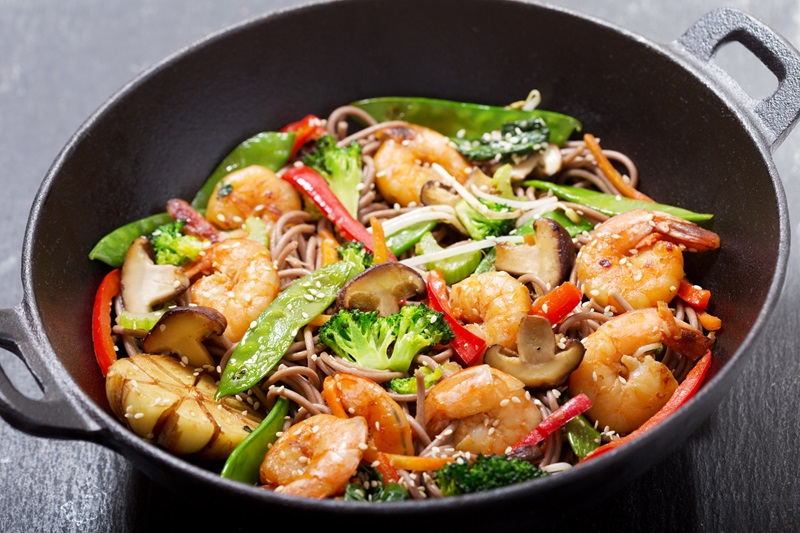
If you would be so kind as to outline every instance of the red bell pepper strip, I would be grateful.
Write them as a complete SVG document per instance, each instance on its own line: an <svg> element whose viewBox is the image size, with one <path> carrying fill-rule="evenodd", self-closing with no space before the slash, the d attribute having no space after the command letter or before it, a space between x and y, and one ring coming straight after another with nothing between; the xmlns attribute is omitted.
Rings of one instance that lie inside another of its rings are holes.
<svg viewBox="0 0 800 533"><path fill-rule="evenodd" d="M549 435L556 431L572 419L586 411L592 407L592 402L584 393L580 393L566 402L541 422L531 432L512 447L512 450L525 446L530 446L535 445L547 438Z"/></svg>
<svg viewBox="0 0 800 533"><path fill-rule="evenodd" d="M318 139L327 133L323 120L316 116L309 114L300 121L289 123L280 130L281 133L290 132L295 132L295 141L290 156L294 156L301 147L308 142Z"/></svg>
<svg viewBox="0 0 800 533"><path fill-rule="evenodd" d="M167 204L167 212L176 220L184 221L183 233L216 242L219 237L219 231L201 214L190 204L182 199L175 198L169 200Z"/></svg>
<svg viewBox="0 0 800 533"><path fill-rule="evenodd" d="M117 358L114 342L111 335L111 302L120 292L121 269L117 268L108 273L100 283L94 301L92 317L92 338L96 358L104 377L106 376L108 369Z"/></svg>
<svg viewBox="0 0 800 533"><path fill-rule="evenodd" d="M703 383L711 363L711 352L707 351L705 355L699 359L693 368L675 391L667 403L654 415L641 426L626 436L613 440L590 453L582 462L590 460L619 447L656 426L673 413L694 395Z"/></svg>
<svg viewBox="0 0 800 533"><path fill-rule="evenodd" d="M426 284L429 306L436 311L444 314L447 321L454 333L455 337L451 342L456 352L463 362L467 365L480 363L484 351L486 347L486 341L463 326L458 320L453 317L449 307L446 283L442 274L439 270L432 270L428 272Z"/></svg>
<svg viewBox="0 0 800 533"><path fill-rule="evenodd" d="M536 299L531 308L529 314L539 315L548 319L553 325L557 324L581 302L583 295L580 289L572 283L568 281L563 283L548 293Z"/></svg>
<svg viewBox="0 0 800 533"><path fill-rule="evenodd" d="M711 295L709 290L699 288L690 283L686 278L683 278L678 289L678 296L680 298L694 307L704 310L707 308Z"/></svg>
<svg viewBox="0 0 800 533"><path fill-rule="evenodd" d="M367 231L366 227L352 216L332 191L324 178L318 173L309 167L305 166L291 166L280 176L285 180L307 195L312 201L347 239L362 242L368 250L374 253L375 251L372 235ZM389 261L396 261L396 257L389 251Z"/></svg>

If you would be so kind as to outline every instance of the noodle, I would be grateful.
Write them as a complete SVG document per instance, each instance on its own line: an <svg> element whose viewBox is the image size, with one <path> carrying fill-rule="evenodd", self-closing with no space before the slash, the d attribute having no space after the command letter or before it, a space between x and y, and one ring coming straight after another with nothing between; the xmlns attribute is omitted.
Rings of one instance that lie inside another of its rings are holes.
<svg viewBox="0 0 800 533"><path fill-rule="evenodd" d="M323 397L323 383L327 377L342 373L357 375L383 385L397 378L412 378L417 392L404 394L389 390L388 395L405 413L414 437L415 453L421 457L452 457L460 454L453 443L458 421L454 420L436 434L429 434L426 425L426 405L425 374L422 369L450 374L461 365L452 346L448 345L418 353L409 372L369 369L332 353L320 342L319 325L313 322L302 328L279 362L258 384L238 397L263 415L270 411L279 397L290 399L290 406L284 429L313 415L333 413ZM362 166L356 218L367 227L372 216L382 222L415 212L422 206L410 205L404 207L385 201L376 185L380 180L376 167L376 158L381 142L376 135L382 129L409 125L403 121L378 122L360 108L347 105L333 110L324 125L339 147L355 142L360 144ZM294 209L280 215L269 228L269 249L281 290L322 268L324 239L319 236L322 231L336 232L331 220ZM614 304L603 307L592 297L571 310L554 328L558 345L563 348L568 340L580 341L619 314L635 309L619 291L613 290L608 293ZM562 168L551 181L618 195L618 191L598 167L583 141L567 141L560 150ZM560 429L544 439L538 466L550 474L570 469L579 460ZM399 469L400 480L413 499L442 498L443 494L428 472L415 472ZM680 383L694 364L670 348L659 351L660 343L643 346L631 356L638 358L654 353ZM568 383L563 381L557 386L529 392L543 419L559 409L562 396L569 393ZM207 344L217 366L209 372L218 375L224 374L236 345L223 336ZM560 200L554 205L573 220L577 215L595 225L609 219L605 214L580 204ZM528 289L532 302L557 288L532 271L514 277ZM444 249L464 242L463 226L441 223L431 232ZM633 160L622 152L602 149L607 158L623 169L622 174L631 186L637 187L639 174ZM141 353L141 341L146 333L114 325L113 333L122 343L129 357ZM696 310L676 299L672 310L677 320L702 331ZM553 195L529 186L517 185L515 191L521 201L511 205L526 204ZM593 238L588 232L574 235L573 242L577 253ZM576 265L566 278L580 289ZM604 442L620 436L606 428L601 433ZM123 313L121 302L119 297L115 302L116 315ZM350 121L361 124L362 128L350 133ZM413 250L397 256L400 260L413 256ZM183 298L185 305L190 305L188 291ZM425 275L426 266L414 267ZM405 223L405 217L396 221L397 226ZM429 212L421 211L416 216L428 216ZM325 314L335 313L333 305Z"/></svg>

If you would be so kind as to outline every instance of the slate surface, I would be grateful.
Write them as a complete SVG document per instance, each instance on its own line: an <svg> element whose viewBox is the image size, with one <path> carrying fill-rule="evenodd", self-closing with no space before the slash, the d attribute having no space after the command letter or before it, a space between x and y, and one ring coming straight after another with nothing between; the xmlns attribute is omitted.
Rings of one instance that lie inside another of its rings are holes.
<svg viewBox="0 0 800 533"><path fill-rule="evenodd" d="M30 206L49 165L75 130L108 97L145 68L207 34L273 9L297 4L291 0L234 0L227 2L207 0L76 0L68 3L51 0L0 0L0 184L0 308L14 307L21 301L20 260L23 237ZM585 529L618 531L800 531L800 470L797 459L800 360L796 343L800 320L800 266L796 249L800 217L800 134L794 132L775 152L775 163L786 187L792 223L792 251L784 293L771 320L737 383L714 413L684 445L637 481L595 507L564 518L562 530ZM139 473L119 455L95 444L36 438L16 430L0 418L0 531L120 532L164 529L158 516L180 516L169 523L202 531L212 529L236 530L237 520L229 521L232 509L222 514L185 509L174 515L175 496ZM676 0L665 2L610 0L561 0L550 3L602 18L658 42L670 42L709 9L727 4L757 16L796 45L800 44L800 6L793 0L748 1ZM770 76L749 56L724 51L719 60L753 95L765 97L771 91ZM0 349L0 363L23 388L30 385L17 359Z"/></svg>

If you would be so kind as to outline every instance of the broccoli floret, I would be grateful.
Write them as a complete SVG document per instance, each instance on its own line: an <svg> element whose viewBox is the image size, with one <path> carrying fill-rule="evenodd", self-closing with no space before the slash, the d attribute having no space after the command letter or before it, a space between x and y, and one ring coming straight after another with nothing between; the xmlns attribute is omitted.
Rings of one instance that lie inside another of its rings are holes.
<svg viewBox="0 0 800 533"><path fill-rule="evenodd" d="M407 372L415 356L425 348L450 341L454 335L443 314L432 310L423 304L403 306L398 313L383 317L376 311L366 312L355 309L343 309L336 312L319 330L319 342L328 347L339 356L366 368Z"/></svg>
<svg viewBox="0 0 800 533"><path fill-rule="evenodd" d="M395 339L396 325L396 319L389 317L381 317L377 311L365 312L355 309L351 310L343 309L335 313L319 330L319 342L327 346L339 356L366 368L377 369L385 369L389 367L389 347Z"/></svg>
<svg viewBox="0 0 800 533"><path fill-rule="evenodd" d="M153 247L157 264L168 264L182 266L196 259L201 251L209 245L210 241L182 233L185 222L180 220L158 226L150 235L149 239Z"/></svg>
<svg viewBox="0 0 800 533"><path fill-rule="evenodd" d="M354 141L346 146L339 147L331 135L325 135L318 140L315 148L303 156L303 163L321 174L328 182L331 189L352 216L357 216L358 203L360 195L358 185L362 179L362 168L361 147L359 143Z"/></svg>
<svg viewBox="0 0 800 533"><path fill-rule="evenodd" d="M397 317L396 341L393 347L389 363L389 369L394 371L407 372L417 354L426 348L440 344L444 344L455 338L454 334L443 313L435 311L424 304L403 306L397 314L393 315Z"/></svg>
<svg viewBox="0 0 800 533"><path fill-rule="evenodd" d="M479 454L472 462L460 458L433 473L437 484L445 496L451 496L478 492L510 485L546 476L546 472L528 462L521 459L511 458L504 454L492 455Z"/></svg>
<svg viewBox="0 0 800 533"><path fill-rule="evenodd" d="M400 394L415 394L417 391L417 381L415 376L401 378L393 378L388 383L389 388ZM440 366L434 370L424 365L421 369L423 376L423 380L425 389L429 388L442 379L443 373Z"/></svg>
<svg viewBox="0 0 800 533"><path fill-rule="evenodd" d="M338 256L342 259L361 266L363 270L364 270L372 266L374 261L374 256L365 246L361 241L348 241L337 249Z"/></svg>
<svg viewBox="0 0 800 533"><path fill-rule="evenodd" d="M409 491L397 483L388 483L384 484L383 476L374 468L365 464L361 464L358 468L355 476L345 488L344 497L345 501L381 502L392 501L402 501L410 499Z"/></svg>
<svg viewBox="0 0 800 533"><path fill-rule="evenodd" d="M488 237L496 237L509 234L514 229L515 223L515 219L511 218L490 218L471 206L466 200L460 200L455 206L455 211L459 221L463 224L471 238L475 240L482 240ZM482 202L490 210L500 212L508 210L506 207L496 203Z"/></svg>

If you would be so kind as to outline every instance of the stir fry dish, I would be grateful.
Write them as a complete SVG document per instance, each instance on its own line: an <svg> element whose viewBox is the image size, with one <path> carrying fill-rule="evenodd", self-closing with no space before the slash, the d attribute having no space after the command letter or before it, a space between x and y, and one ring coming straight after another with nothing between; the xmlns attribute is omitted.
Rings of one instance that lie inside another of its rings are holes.
<svg viewBox="0 0 800 533"><path fill-rule="evenodd" d="M686 277L684 254L713 253L721 239L709 229L713 216L658 202L641 192L635 162L591 133L575 118L539 108L540 94L534 90L527 98L503 107L416 97L381 97L347 103L323 118L312 115L243 140L214 170L193 198L165 198L163 210L114 230L99 241L88 256L109 266L93 301L92 337L111 412L140 438L236 481L299 497L376 502L439 498L488 490L562 473L638 437L670 416L702 386L722 321L712 314L711 292Z"/></svg>

